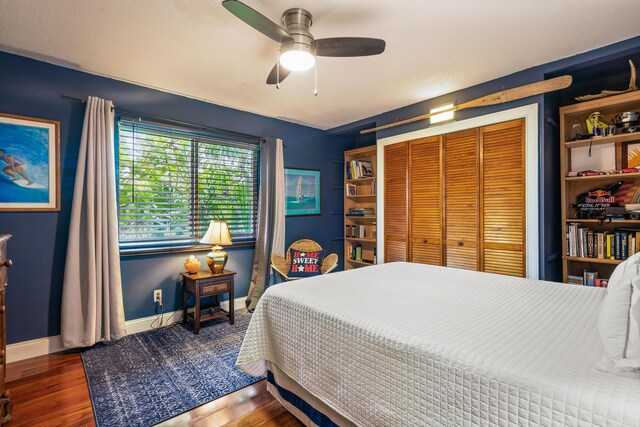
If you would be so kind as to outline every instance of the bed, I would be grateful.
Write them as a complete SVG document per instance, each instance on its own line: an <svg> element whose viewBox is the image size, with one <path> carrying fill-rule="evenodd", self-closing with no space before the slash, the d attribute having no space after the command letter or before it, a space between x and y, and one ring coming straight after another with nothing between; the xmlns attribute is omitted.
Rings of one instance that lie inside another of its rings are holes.
<svg viewBox="0 0 640 427"><path fill-rule="evenodd" d="M246 373L256 376L268 373L268 388L288 410L308 425L411 426L435 425L602 426L640 426L640 372L607 373L593 368L604 354L597 327L598 311L606 290L440 267L406 263L390 263L272 286L263 296L254 313L236 363Z"/></svg>

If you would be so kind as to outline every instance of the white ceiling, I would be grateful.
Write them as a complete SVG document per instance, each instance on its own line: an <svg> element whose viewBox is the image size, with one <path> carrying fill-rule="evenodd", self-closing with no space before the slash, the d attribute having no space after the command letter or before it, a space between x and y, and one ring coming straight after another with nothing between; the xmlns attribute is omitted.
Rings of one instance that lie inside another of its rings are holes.
<svg viewBox="0 0 640 427"><path fill-rule="evenodd" d="M454 1L394 0L244 0L247 4L279 24L282 11L292 7L304 7L314 15L312 32L316 38L349 36L385 38L388 47L382 55L358 58L318 58L318 97L313 96L313 72L291 73L278 90L264 82L276 59L277 44L239 20L221 6L220 0L0 0L0 49L82 70L240 109L324 129L330 128L470 86L534 66L640 35L640 6L638 0L460 0Z"/></svg>

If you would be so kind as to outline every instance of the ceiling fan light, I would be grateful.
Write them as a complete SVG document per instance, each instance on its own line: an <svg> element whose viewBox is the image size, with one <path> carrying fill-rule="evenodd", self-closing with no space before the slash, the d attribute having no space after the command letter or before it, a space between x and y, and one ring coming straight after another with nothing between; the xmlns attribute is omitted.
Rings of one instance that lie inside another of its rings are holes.
<svg viewBox="0 0 640 427"><path fill-rule="evenodd" d="M280 56L280 64L285 68L291 71L304 71L309 69L313 67L315 63L315 57L309 52L305 50L296 50L290 50L283 52Z"/></svg>

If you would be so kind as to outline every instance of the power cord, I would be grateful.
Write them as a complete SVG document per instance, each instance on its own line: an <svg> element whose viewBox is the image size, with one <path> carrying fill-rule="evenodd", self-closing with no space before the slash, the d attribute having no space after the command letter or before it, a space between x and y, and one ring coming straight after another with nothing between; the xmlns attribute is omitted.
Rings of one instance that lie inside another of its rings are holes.
<svg viewBox="0 0 640 427"><path fill-rule="evenodd" d="M171 323L164 324L164 308L163 303L161 297L158 303L160 306L160 312L156 318L152 322L150 325L152 329L158 329L167 328L182 323L182 315L175 321ZM181 305L177 312L182 313L184 305Z"/></svg>
<svg viewBox="0 0 640 427"><path fill-rule="evenodd" d="M154 319L150 325L152 329L159 329L163 327L164 319L164 308L162 300L162 298L160 295L158 302L158 303L160 307L160 312L156 318L157 319Z"/></svg>

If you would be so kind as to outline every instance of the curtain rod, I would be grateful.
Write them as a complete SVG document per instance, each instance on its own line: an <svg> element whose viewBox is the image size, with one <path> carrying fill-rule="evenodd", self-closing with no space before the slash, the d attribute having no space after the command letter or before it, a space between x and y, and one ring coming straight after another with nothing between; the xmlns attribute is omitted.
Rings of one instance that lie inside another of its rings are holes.
<svg viewBox="0 0 640 427"><path fill-rule="evenodd" d="M123 108L112 106L112 111L116 111L127 114L140 116L163 121L171 124L198 128L201 130L233 136L257 140L261 142L265 141L264 138L253 135L219 129L217 128L181 121L145 113ZM86 104L86 100L81 99L62 94L60 98L66 99L78 102L82 104ZM282 145L286 147L286 143Z"/></svg>

